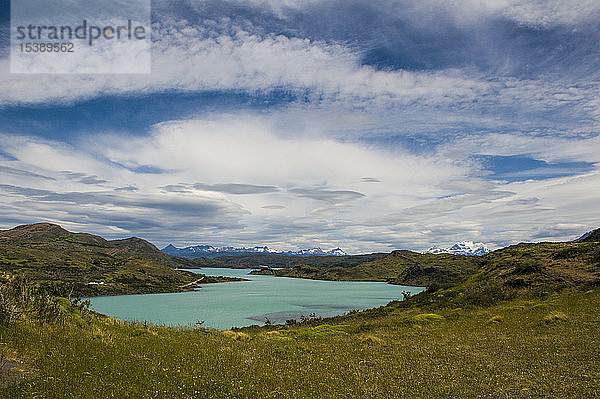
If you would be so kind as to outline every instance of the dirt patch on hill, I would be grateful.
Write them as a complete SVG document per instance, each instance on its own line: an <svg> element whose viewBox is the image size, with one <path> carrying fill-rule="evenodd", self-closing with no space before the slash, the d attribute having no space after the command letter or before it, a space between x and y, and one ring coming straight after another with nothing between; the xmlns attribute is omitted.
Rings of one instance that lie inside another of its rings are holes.
<svg viewBox="0 0 600 399"><path fill-rule="evenodd" d="M30 377L33 375L33 371L26 366L23 362L14 359L6 358L2 356L0 359L0 389L6 388L12 385L16 384L22 380Z"/></svg>

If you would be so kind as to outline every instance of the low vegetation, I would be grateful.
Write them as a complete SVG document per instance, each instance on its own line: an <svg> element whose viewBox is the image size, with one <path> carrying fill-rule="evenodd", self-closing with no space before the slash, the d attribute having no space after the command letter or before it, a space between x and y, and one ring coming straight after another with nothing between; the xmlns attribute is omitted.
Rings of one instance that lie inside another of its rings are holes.
<svg viewBox="0 0 600 399"><path fill-rule="evenodd" d="M64 303L51 321L23 315L0 325L0 353L19 367L2 368L0 382L5 385L0 397L13 398L109 398L337 398L465 397L518 398L560 397L595 398L600 388L600 321L597 310L600 306L600 291L565 290L542 300L515 300L489 307L468 309L444 308L432 312L430 307L414 305L408 308L394 304L366 313L358 313L329 320L315 320L291 325L221 331L202 329L175 329L124 322L96 315L82 306Z"/></svg>
<svg viewBox="0 0 600 399"><path fill-rule="evenodd" d="M600 245L597 241L588 240L583 242L569 243L548 243L520 244L501 249L480 257L474 257L443 254L421 254L409 251L395 251L383 258L350 267L315 267L306 265L277 270L265 268L252 272L256 274L272 274L278 276L330 280L387 281L393 284L427 286L431 290L439 290L439 296L444 295L447 299L454 299L456 303L469 302L487 304L490 299L495 301L511 299L526 294L539 293L570 287L597 283L600 279Z"/></svg>
<svg viewBox="0 0 600 399"><path fill-rule="evenodd" d="M6 276L0 290L0 397L13 398L354 398L391 398L414 397L441 398L594 398L600 391L600 243L593 241L576 243L524 244L497 251L474 262L481 262L473 272L454 281L432 283L424 293L374 309L326 319L310 317L283 325L258 326L221 331L202 328L171 328L119 321L88 311L87 303L55 295L45 285L30 285L25 277Z"/></svg>
<svg viewBox="0 0 600 399"><path fill-rule="evenodd" d="M370 254L336 256L331 255L325 256L290 256L278 254L254 254L235 256L223 256L216 258L198 258L190 259L186 267L190 268L209 267L242 268L242 269L267 267L288 268L299 266L306 265L318 268L351 267L386 257L386 253L374 253Z"/></svg>
<svg viewBox="0 0 600 399"><path fill-rule="evenodd" d="M273 274L278 276L340 281L385 281L394 284L422 286L458 282L463 280L468 276L472 274L480 267L481 263L478 257L461 256L446 254L422 254L410 251L403 250L393 252L383 257L357 264L319 265L304 264L284 269L274 270L262 269L252 273L257 274Z"/></svg>
<svg viewBox="0 0 600 399"><path fill-rule="evenodd" d="M12 276L25 276L30 282L42 287L48 292L64 296L87 296L184 291L193 289L196 283L206 283L237 280L230 278L220 278L204 276L175 269L190 266L189 260L172 257L162 253L153 245L146 241L136 238L108 241L98 236L82 233L71 233L59 226L47 223L22 226L9 230L0 231L0 281L5 280Z"/></svg>

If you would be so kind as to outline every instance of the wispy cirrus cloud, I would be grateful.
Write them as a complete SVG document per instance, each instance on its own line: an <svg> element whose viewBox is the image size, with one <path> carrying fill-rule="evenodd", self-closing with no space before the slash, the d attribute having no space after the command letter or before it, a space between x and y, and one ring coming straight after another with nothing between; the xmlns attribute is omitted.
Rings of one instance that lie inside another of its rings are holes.
<svg viewBox="0 0 600 399"><path fill-rule="evenodd" d="M25 170L10 167L6 166L0 166L0 172L4 174L10 174L15 176L26 177L31 177L40 179L55 180L54 178Z"/></svg>
<svg viewBox="0 0 600 399"><path fill-rule="evenodd" d="M40 76L35 87L29 87L29 79L26 75L3 74L0 83L4 89L0 104L45 103L49 101L68 102L102 95L141 94L165 91L233 90L262 91L281 87L301 93L306 90L312 91L314 96L384 103L391 102L405 104L418 100L427 103L447 103L475 97L490 89L487 82L449 72L428 73L405 71L380 71L372 67L361 65L360 58L344 46L279 35L260 36L238 29L232 33L222 33L215 37L204 28L193 26L159 26L156 32L158 38L153 45L153 73L147 76L121 75L117 77L102 75L78 75ZM8 60L4 59L0 61L0 70L8 70ZM186 63L172 63L171 59L186 59Z"/></svg>

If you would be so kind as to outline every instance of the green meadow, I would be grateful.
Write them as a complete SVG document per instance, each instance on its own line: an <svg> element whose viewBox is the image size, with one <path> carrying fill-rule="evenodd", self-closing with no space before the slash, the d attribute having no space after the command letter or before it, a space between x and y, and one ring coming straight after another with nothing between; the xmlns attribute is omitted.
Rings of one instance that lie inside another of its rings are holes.
<svg viewBox="0 0 600 399"><path fill-rule="evenodd" d="M64 239L16 238L12 232L2 248L17 248L23 262L14 261L16 252L4 251L4 272L0 286L0 398L516 398L600 398L600 247L599 242L522 244L499 250L478 259L430 257L399 253L362 265L352 265L343 276L344 269L325 270L341 279L355 273L377 273L379 261L384 279L396 273L397 279L429 279L428 290L376 309L330 318L221 331L204 328L175 328L120 321L89 311L87 302L60 296L49 282L52 276L75 278L78 273L88 278L85 262L66 264L53 247L62 247ZM85 244L112 261L104 269L100 266L92 272L107 280L117 261L149 263L148 257L116 251L121 243L91 242L89 236ZM84 250L80 243L67 253L70 259ZM28 253L24 249L33 242L38 249ZM145 273L151 280L154 270L146 266ZM36 281L36 266L44 271ZM15 273L16 264L28 273ZM159 262L161 276L167 272Z"/></svg>
<svg viewBox="0 0 600 399"><path fill-rule="evenodd" d="M371 397L376 398L426 397L555 398L594 398L600 391L600 290L567 290L542 300L516 300L485 308L441 308L434 311L429 307L396 303L369 312L352 314L329 320L313 320L301 324L221 331L200 328L178 329L127 323L96 315L80 307L60 301L60 310L53 320L43 321L27 317L0 327L0 348L4 365L6 359L19 361L20 374L17 382L4 387L0 396L9 398L299 398Z"/></svg>

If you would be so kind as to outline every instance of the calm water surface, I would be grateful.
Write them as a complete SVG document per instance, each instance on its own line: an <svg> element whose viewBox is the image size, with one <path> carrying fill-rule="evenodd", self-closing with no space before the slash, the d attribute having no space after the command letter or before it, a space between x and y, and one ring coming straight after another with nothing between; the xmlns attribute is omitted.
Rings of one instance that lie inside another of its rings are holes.
<svg viewBox="0 0 600 399"><path fill-rule="evenodd" d="M254 324L263 325L267 318L273 323L284 323L289 319L298 319L303 315L307 316L313 313L321 317L340 315L354 309L362 310L382 306L393 300L403 299L402 291L417 293L426 288L392 285L379 282L338 282L255 275L249 275L250 269L201 268L190 271L216 276L242 277L251 281L219 283L202 285L197 291L182 293L154 294L99 297L91 298L92 308L98 312L126 320L148 321L155 324L178 325L193 325L199 321L204 321L204 326L221 329L246 326Z"/></svg>

